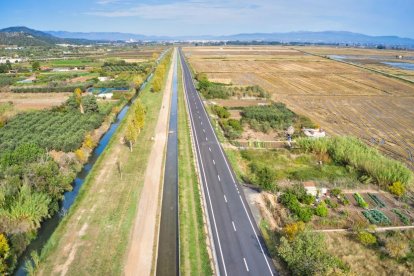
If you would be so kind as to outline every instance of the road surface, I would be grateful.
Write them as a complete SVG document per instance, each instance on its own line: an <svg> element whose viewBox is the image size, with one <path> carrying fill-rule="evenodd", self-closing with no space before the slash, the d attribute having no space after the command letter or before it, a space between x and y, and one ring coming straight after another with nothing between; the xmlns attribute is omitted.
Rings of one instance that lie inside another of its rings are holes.
<svg viewBox="0 0 414 276"><path fill-rule="evenodd" d="M194 86L189 68L180 49L180 56L182 63L185 88L189 110L191 126L194 137L196 155L203 189L206 198L208 215L213 240L218 271L219 275L278 275L269 256L257 226L254 220L242 190L228 161L225 156L212 127L202 101Z"/></svg>

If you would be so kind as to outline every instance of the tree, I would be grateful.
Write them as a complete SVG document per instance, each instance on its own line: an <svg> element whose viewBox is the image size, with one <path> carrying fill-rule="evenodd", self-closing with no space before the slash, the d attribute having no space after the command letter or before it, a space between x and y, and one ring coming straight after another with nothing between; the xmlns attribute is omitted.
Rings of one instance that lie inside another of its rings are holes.
<svg viewBox="0 0 414 276"><path fill-rule="evenodd" d="M278 254L287 264L293 275L324 275L333 270L334 269L344 269L344 266L341 261L325 251L325 242L323 236L319 233L314 233L307 231L303 231L296 236L291 242L286 237L282 237L280 245L278 248Z"/></svg>
<svg viewBox="0 0 414 276"><path fill-rule="evenodd" d="M96 146L96 144L93 139L91 134L88 133L85 137L83 144L83 146L87 148L92 149Z"/></svg>
<svg viewBox="0 0 414 276"><path fill-rule="evenodd" d="M399 181L395 182L392 185L388 186L389 191L393 194L399 197L401 197L405 192L405 188L403 184Z"/></svg>
<svg viewBox="0 0 414 276"><path fill-rule="evenodd" d="M139 134L141 130L144 126L145 122L145 109L141 102L138 100L137 100L134 105L134 122L136 130L137 130Z"/></svg>
<svg viewBox="0 0 414 276"><path fill-rule="evenodd" d="M91 95L88 95L84 97L81 97L81 103L80 105L81 109L81 113L96 113L99 112L99 107L97 102L95 96ZM83 108L83 112L82 111Z"/></svg>
<svg viewBox="0 0 414 276"><path fill-rule="evenodd" d="M129 144L130 150L132 153L132 147L135 142L136 142L138 135L137 129L133 119L130 119L127 124L125 136L125 138Z"/></svg>
<svg viewBox="0 0 414 276"><path fill-rule="evenodd" d="M81 113L84 114L84 110L82 104L82 90L80 88L76 88L74 91L74 97L76 101L77 105L79 108Z"/></svg>
<svg viewBox="0 0 414 276"><path fill-rule="evenodd" d="M366 231L361 231L357 233L357 237L360 242L364 245L367 246L371 245L376 244L377 240L375 236L372 234Z"/></svg>
<svg viewBox="0 0 414 276"><path fill-rule="evenodd" d="M82 163L86 162L87 158L86 160L86 156L83 150L82 149L78 149L75 151L75 155L77 159L80 163Z"/></svg>
<svg viewBox="0 0 414 276"><path fill-rule="evenodd" d="M328 215L328 209L326 203L323 201L318 204L318 205L315 209L315 214L318 216L323 217L327 217Z"/></svg>
<svg viewBox="0 0 414 276"><path fill-rule="evenodd" d="M40 62L38 61L34 61L32 64L32 70L35 71L39 71L40 69Z"/></svg>

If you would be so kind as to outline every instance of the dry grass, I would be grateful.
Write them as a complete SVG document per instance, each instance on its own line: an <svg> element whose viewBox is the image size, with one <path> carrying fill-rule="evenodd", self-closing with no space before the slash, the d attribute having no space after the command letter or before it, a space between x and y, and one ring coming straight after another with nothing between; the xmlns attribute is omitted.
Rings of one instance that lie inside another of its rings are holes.
<svg viewBox="0 0 414 276"><path fill-rule="evenodd" d="M20 93L22 94L16 93L0 93L0 102L12 102L15 110L18 111L36 110L41 109L48 108L60 105L68 98L71 93Z"/></svg>
<svg viewBox="0 0 414 276"><path fill-rule="evenodd" d="M205 72L212 80L229 79L236 85L259 85L270 93L273 100L283 102L296 113L306 115L323 128L331 135L353 135L361 138L370 144L374 138L380 150L394 158L401 160L413 167L414 163L409 160L409 150L414 156L414 109L414 85L403 81L322 57L315 56L293 49L285 47L249 47L188 47L184 50L195 72ZM412 52L381 51L377 50L304 47L299 49L323 55L331 54L374 55L382 54L390 58L398 54L408 55ZM382 139L384 143L378 144Z"/></svg>
<svg viewBox="0 0 414 276"><path fill-rule="evenodd" d="M350 265L352 275L412 275L413 271L412 271L404 265L398 263L396 260L388 258L381 258L378 250L373 249L366 247L353 239L349 234L341 233L325 233L327 250L338 257L349 265Z"/></svg>

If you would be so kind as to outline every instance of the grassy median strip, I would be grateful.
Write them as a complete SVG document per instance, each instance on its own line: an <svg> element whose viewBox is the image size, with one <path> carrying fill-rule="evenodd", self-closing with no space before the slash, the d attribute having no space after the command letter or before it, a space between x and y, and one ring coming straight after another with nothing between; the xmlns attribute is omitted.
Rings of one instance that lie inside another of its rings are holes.
<svg viewBox="0 0 414 276"><path fill-rule="evenodd" d="M204 228L199 186L196 175L190 136L189 122L185 102L182 78L181 66L178 66L178 121L179 173L179 209L180 231L180 270L182 275L211 275L212 271L207 250L206 239Z"/></svg>
<svg viewBox="0 0 414 276"><path fill-rule="evenodd" d="M122 274L125 256L132 227L136 212L138 200L141 191L148 158L152 147L154 131L161 105L163 93L159 92L155 93L150 92L150 84L141 93L139 98L146 109L145 124L131 153L127 145L120 142L125 132L126 124L124 119L123 121L86 179L75 203L71 208L68 214L62 221L42 251L40 265L38 269L39 274L48 275L66 273L70 274L117 275ZM122 178L119 172L119 164L122 172Z"/></svg>

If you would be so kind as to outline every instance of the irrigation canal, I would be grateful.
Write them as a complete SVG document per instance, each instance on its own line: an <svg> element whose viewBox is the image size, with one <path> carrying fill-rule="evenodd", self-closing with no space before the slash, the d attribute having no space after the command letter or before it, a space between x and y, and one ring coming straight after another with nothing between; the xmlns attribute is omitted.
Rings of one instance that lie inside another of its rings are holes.
<svg viewBox="0 0 414 276"><path fill-rule="evenodd" d="M178 97L177 66L178 56L174 64L174 68L172 88L172 95L169 122L169 133L167 143L167 148L164 173L164 177L160 225L158 248L156 275L161 276L179 275L179 235L178 212L178 150L177 127L177 113Z"/></svg>

